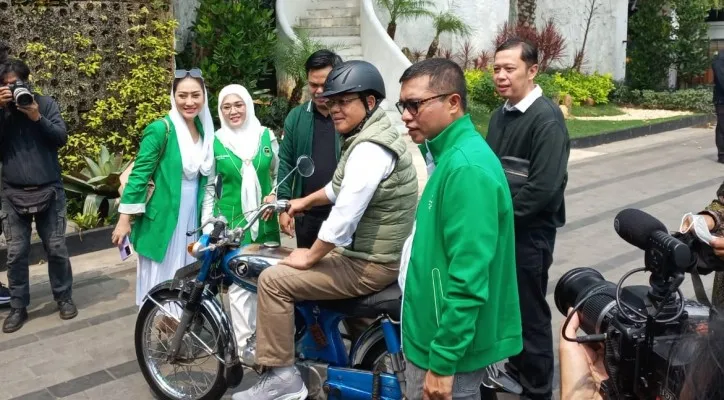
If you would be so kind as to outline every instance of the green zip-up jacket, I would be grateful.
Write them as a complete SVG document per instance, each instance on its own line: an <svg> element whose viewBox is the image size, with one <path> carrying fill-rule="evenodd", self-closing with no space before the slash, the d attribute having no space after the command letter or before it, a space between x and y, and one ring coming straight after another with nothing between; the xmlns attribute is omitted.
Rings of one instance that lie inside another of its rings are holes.
<svg viewBox="0 0 724 400"><path fill-rule="evenodd" d="M158 158L166 139L166 124L160 119L150 124L145 128L139 151L120 202L119 211L126 214L143 214L135 219L130 238L136 252L159 263L163 261L170 240L177 225L180 211L183 165L175 128L169 117L165 116L170 128L165 149L160 159ZM201 209L207 177L199 174L198 206L199 224L201 215ZM155 187L153 195L146 204L147 186L150 179L154 181ZM196 118L196 126L202 138L204 134L200 120Z"/></svg>
<svg viewBox="0 0 724 400"><path fill-rule="evenodd" d="M279 159L278 178L280 182L295 168L298 157L303 155L312 156L312 146L314 130L314 105L311 100L292 109L285 120L284 129L284 135L279 147ZM280 184L277 190L277 199L293 199L302 197L302 183L303 177L297 172ZM335 135L336 160L339 161L341 145L339 135Z"/></svg>
<svg viewBox="0 0 724 400"><path fill-rule="evenodd" d="M405 277L402 327L403 347L406 358L417 366L445 376L474 371L519 353L522 349L522 331L516 272L513 204L508 185L500 162L466 115L453 123L428 144L435 163L435 170L426 185L416 212L416 226L408 269Z"/></svg>

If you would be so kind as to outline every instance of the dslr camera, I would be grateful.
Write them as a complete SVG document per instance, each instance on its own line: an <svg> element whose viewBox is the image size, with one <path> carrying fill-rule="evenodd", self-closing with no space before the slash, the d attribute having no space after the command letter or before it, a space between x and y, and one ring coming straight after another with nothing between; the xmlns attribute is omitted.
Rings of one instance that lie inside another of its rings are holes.
<svg viewBox="0 0 724 400"><path fill-rule="evenodd" d="M21 106L27 106L32 104L34 100L33 94L30 90L29 86L21 80L16 80L13 84L8 85L13 97L13 101L16 105Z"/></svg>
<svg viewBox="0 0 724 400"><path fill-rule="evenodd" d="M625 209L616 216L614 226L620 237L643 250L645 267L632 270L625 274L617 284L605 280L599 272L590 268L577 268L567 272L557 283L554 293L555 306L565 316L570 306L578 313L582 329L588 336L561 339L583 343L601 342L605 349L604 363L609 377L601 386L602 397L610 399L678 399L685 381L687 366L695 360L699 341L691 339L708 333L708 324L714 313L705 297L699 301L685 299L679 288L687 272L693 274L698 297L703 292L698 276L697 257L692 250L695 240L679 234L671 235L660 221L639 209ZM623 286L624 281L635 272L650 272L649 286ZM569 321L569 316L564 323L563 332ZM702 270L706 274L712 270Z"/></svg>

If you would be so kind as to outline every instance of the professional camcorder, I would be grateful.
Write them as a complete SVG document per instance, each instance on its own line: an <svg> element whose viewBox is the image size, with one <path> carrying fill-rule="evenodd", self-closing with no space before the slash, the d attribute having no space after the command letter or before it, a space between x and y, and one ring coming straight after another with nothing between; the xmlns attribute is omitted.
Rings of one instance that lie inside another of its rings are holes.
<svg viewBox="0 0 724 400"><path fill-rule="evenodd" d="M677 399L681 392L687 367L694 359L699 341L693 340L699 335L708 334L708 322L714 312L709 305L698 278L698 272L709 273L712 269L700 268L701 258L696 251L696 239L687 234L669 234L665 226L655 218L640 210L626 208L615 217L614 226L619 236L645 252L645 266L626 273L617 284L605 280L599 272L590 268L577 268L567 272L556 285L554 296L556 307L565 316L570 306L579 313L580 327L588 336L563 339L580 343L603 342L605 349L605 364L609 379L602 384L601 391L605 399ZM679 288L684 280L685 272L693 275L699 301L685 299ZM650 271L649 286L623 286L624 281L635 272ZM565 320L564 331L570 316Z"/></svg>
<svg viewBox="0 0 724 400"><path fill-rule="evenodd" d="M21 80L17 80L8 86L11 92L13 97L13 101L19 106L27 106L33 104L34 98L29 87L26 83Z"/></svg>

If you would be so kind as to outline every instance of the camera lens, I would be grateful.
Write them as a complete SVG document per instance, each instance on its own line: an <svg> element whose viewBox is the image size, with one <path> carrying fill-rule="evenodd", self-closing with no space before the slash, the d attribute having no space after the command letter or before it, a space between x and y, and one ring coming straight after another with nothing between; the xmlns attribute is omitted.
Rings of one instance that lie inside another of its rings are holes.
<svg viewBox="0 0 724 400"><path fill-rule="evenodd" d="M616 284L605 280L599 272L591 268L577 268L569 271L560 278L554 290L554 300L557 308L565 317L568 309L573 307L586 297L590 296L579 309L579 314L582 330L588 334L599 334L606 330L610 319L615 313L616 299L615 301Z"/></svg>
<svg viewBox="0 0 724 400"><path fill-rule="evenodd" d="M25 88L17 88L13 94L15 103L20 106L27 106L32 104L34 100L32 95L30 91Z"/></svg>

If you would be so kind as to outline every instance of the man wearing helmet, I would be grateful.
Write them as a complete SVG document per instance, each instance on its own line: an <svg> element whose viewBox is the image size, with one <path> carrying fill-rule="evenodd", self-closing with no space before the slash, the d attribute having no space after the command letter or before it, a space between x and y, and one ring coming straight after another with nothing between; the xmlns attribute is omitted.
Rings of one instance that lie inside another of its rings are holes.
<svg viewBox="0 0 724 400"><path fill-rule="evenodd" d="M259 382L252 388L234 395L232 399L305 399L308 392L294 364L294 302L309 300L333 300L363 296L383 289L397 281L402 247L412 228L418 193L416 172L406 144L385 113L379 106L385 95L384 82L377 68L367 62L355 60L341 63L329 73L322 96L326 99L336 130L342 137L340 160L330 183L318 191L303 198L291 200L290 216L319 205L334 204L329 216L322 226L311 249L296 249L278 265L269 268L260 275L258 283L257 340L257 363L267 368Z"/></svg>

